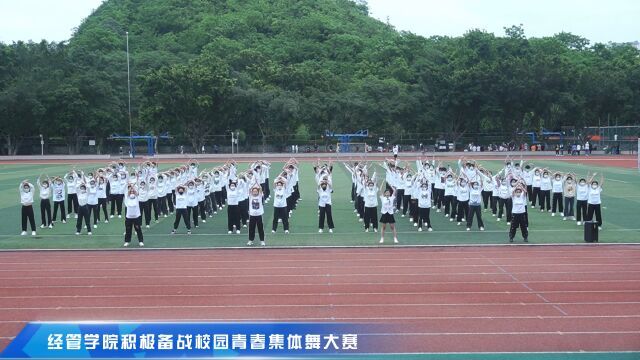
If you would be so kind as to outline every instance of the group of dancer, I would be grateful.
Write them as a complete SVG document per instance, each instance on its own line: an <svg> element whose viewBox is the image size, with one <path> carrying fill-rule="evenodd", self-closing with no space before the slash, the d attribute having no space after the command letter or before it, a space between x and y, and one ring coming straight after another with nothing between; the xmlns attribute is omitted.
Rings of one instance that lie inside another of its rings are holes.
<svg viewBox="0 0 640 360"><path fill-rule="evenodd" d="M376 172L371 170L373 166L367 163L344 164L352 179L351 199L356 215L364 225L364 232L378 231L377 208L377 195L382 200L382 215L379 221L384 225L380 242L384 243L384 231L388 223L394 232L394 242L397 242L394 213L409 218L410 223L420 231L433 231L430 217L432 209L459 225L466 224L466 230L470 232L475 218L479 231L485 231L482 213L489 211L499 222L505 217L509 230L509 241L513 242L517 229L520 228L523 240L528 243L528 207L535 208L539 204L541 211L551 212L551 216L558 214L565 220L574 220L579 226L584 221L591 221L595 215L598 227L602 230L601 198L603 175L597 181L595 173L581 178L572 173L564 173L507 158L504 167L495 173L482 167L477 161L460 157L455 168L433 160L416 160L415 169L408 164L402 167L395 156L380 164L385 171L384 186L379 186ZM390 201L393 205L393 210L385 207ZM574 204L577 205L577 217L574 211Z"/></svg>
<svg viewBox="0 0 640 360"><path fill-rule="evenodd" d="M273 197L272 233L276 233L281 222L285 235L290 233L290 220L300 200L298 161L289 159L270 185L271 162L262 161L251 162L243 172L233 160L221 166L200 170L198 161L191 160L186 164L169 170L159 171L157 163L148 161L132 166L121 160L87 173L75 168L60 177L39 176L35 185L24 179L19 188L22 207L22 235L26 235L28 222L34 236L36 231L33 207L36 185L40 196L41 228L53 228L59 214L63 224L73 215L76 220L76 234L80 235L85 227L89 236L101 221L108 223L112 218L125 216L125 246L129 246L134 230L140 245L144 247L142 225L149 229L151 222L176 214L171 234L176 234L182 221L188 234L226 207L228 234L240 234L242 229L248 227L248 246L253 245L257 232L261 245L266 245L263 217L265 204ZM519 227L524 241L528 241L529 209L538 208L579 224L595 217L598 225L602 228L601 197L603 178L601 174L598 181L595 174L580 178L575 173L564 173L507 158L504 166L495 174L472 159L460 158L455 167L427 159L417 160L413 168L410 163L403 164L395 157L380 164L385 176L376 175L376 164L361 162L343 164L352 177L351 200L357 217L364 225L364 232L378 232L378 223L382 224L380 243L384 243L387 226L392 230L394 243L398 243L394 213L407 218L418 231L432 231L431 210L443 214L451 222L464 225L469 232L475 221L480 232L485 230L482 213L489 211L496 221L505 220L509 227L509 241L513 241ZM332 214L333 164L318 162L314 166L318 212L318 232L323 233L326 225L331 234L335 227ZM378 219L378 206L382 215Z"/></svg>

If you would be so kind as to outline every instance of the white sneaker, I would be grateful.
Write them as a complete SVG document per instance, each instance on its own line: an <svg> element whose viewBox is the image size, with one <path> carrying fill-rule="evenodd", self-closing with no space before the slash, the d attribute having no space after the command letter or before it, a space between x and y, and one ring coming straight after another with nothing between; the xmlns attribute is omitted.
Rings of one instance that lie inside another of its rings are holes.
<svg viewBox="0 0 640 360"><path fill-rule="evenodd" d="M428 229L429 232L432 232L433 230L430 226Z"/></svg>
<svg viewBox="0 0 640 360"><path fill-rule="evenodd" d="M329 229L329 233L333 233L333 229Z"/></svg>
<svg viewBox="0 0 640 360"><path fill-rule="evenodd" d="M253 245L253 241L248 241L247 244L247 246L252 246Z"/></svg>
<svg viewBox="0 0 640 360"><path fill-rule="evenodd" d="M214 211L214 215L217 214L218 214L217 211Z"/></svg>
<svg viewBox="0 0 640 360"><path fill-rule="evenodd" d="M50 229L52 229L53 228L53 224L51 224L47 227Z"/></svg>
<svg viewBox="0 0 640 360"><path fill-rule="evenodd" d="M91 236L92 234L92 232L88 232L88 235Z"/></svg>
<svg viewBox="0 0 640 360"><path fill-rule="evenodd" d="M289 234L289 230L285 230L285 234Z"/></svg>
<svg viewBox="0 0 640 360"><path fill-rule="evenodd" d="M240 230L236 230L236 234L240 234L241 231Z"/></svg>
<svg viewBox="0 0 640 360"><path fill-rule="evenodd" d="M266 242L265 241L261 241L261 246L264 246L262 247L266 246Z"/></svg>
<svg viewBox="0 0 640 360"><path fill-rule="evenodd" d="M244 223L242 227L244 228L247 228L247 225L245 224Z"/></svg>
<svg viewBox="0 0 640 360"><path fill-rule="evenodd" d="M270 231L275 234L277 232L274 230Z"/></svg>
<svg viewBox="0 0 640 360"><path fill-rule="evenodd" d="M80 232L76 232L75 235L80 235Z"/></svg>
<svg viewBox="0 0 640 360"><path fill-rule="evenodd" d="M318 232L319 233L323 233L323 229L319 229Z"/></svg>
<svg viewBox="0 0 640 360"><path fill-rule="evenodd" d="M363 222L363 219L361 218L359 218L359 222Z"/></svg>
<svg viewBox="0 0 640 360"><path fill-rule="evenodd" d="M484 231L485 230L484 227L480 227L480 231Z"/></svg>
<svg viewBox="0 0 640 360"><path fill-rule="evenodd" d="M384 243L384 239L382 237L379 242L380 244Z"/></svg>
<svg viewBox="0 0 640 360"><path fill-rule="evenodd" d="M114 215L110 215L109 219L110 218L114 218Z"/></svg>
<svg viewBox="0 0 640 360"><path fill-rule="evenodd" d="M118 215L118 218L122 218L122 215Z"/></svg>
<svg viewBox="0 0 640 360"><path fill-rule="evenodd" d="M394 238L394 243L397 243L395 244L399 243L398 239L396 238Z"/></svg>
<svg viewBox="0 0 640 360"><path fill-rule="evenodd" d="M502 219L498 217L496 220L498 222L502 221L500 220Z"/></svg>
<svg viewBox="0 0 640 360"><path fill-rule="evenodd" d="M422 226L421 228L420 226L418 229L419 232L422 232L423 230Z"/></svg>
<svg viewBox="0 0 640 360"><path fill-rule="evenodd" d="M145 228L148 228L146 229L150 228L150 225L146 225Z"/></svg>
<svg viewBox="0 0 640 360"><path fill-rule="evenodd" d="M21 234L23 236L24 236L28 233L26 231L22 231Z"/></svg>
<svg viewBox="0 0 640 360"><path fill-rule="evenodd" d="M405 216L405 214L403 214L400 216L404 218Z"/></svg>
<svg viewBox="0 0 640 360"><path fill-rule="evenodd" d="M144 243L142 242L140 242L139 245L139 247L144 247Z"/></svg>
<svg viewBox="0 0 640 360"><path fill-rule="evenodd" d="M75 214L75 218L77 219L78 218L78 214Z"/></svg>
<svg viewBox="0 0 640 360"><path fill-rule="evenodd" d="M552 213L551 216L554 217L555 217L555 213Z"/></svg>
<svg viewBox="0 0 640 360"><path fill-rule="evenodd" d="M188 229L187 234L187 235L191 235L192 234L190 229L189 231Z"/></svg>
<svg viewBox="0 0 640 360"><path fill-rule="evenodd" d="M561 211L560 216L563 216L564 218L564 213L562 212Z"/></svg>
<svg viewBox="0 0 640 360"><path fill-rule="evenodd" d="M598 227L599 230L603 230L603 228L602 227ZM35 235L35 232L32 234Z"/></svg>
<svg viewBox="0 0 640 360"><path fill-rule="evenodd" d="M95 230L97 228L97 224L94 224L93 227Z"/></svg>
<svg viewBox="0 0 640 360"><path fill-rule="evenodd" d="M105 220L105 223L109 223L109 220Z"/></svg>
<svg viewBox="0 0 640 360"><path fill-rule="evenodd" d="M200 220L204 223L206 223L206 220L202 219L204 220Z"/></svg>
<svg viewBox="0 0 640 360"><path fill-rule="evenodd" d="M128 247L129 245L130 244L126 242L122 245L125 247Z"/></svg>
<svg viewBox="0 0 640 360"><path fill-rule="evenodd" d="M437 209L436 212L439 213L441 212L441 209Z"/></svg>
<svg viewBox="0 0 640 360"><path fill-rule="evenodd" d="M367 234L369 232L369 228L366 228L365 231Z"/></svg>
<svg viewBox="0 0 640 360"><path fill-rule="evenodd" d="M418 226L418 223L414 223L413 226L416 227Z"/></svg>
<svg viewBox="0 0 640 360"><path fill-rule="evenodd" d="M166 214L164 214L163 217L166 218L169 216Z"/></svg>
<svg viewBox="0 0 640 360"><path fill-rule="evenodd" d="M449 214L445 214L444 217L447 218L449 217Z"/></svg>
<svg viewBox="0 0 640 360"><path fill-rule="evenodd" d="M579 226L582 224L581 221L578 221L577 224Z"/></svg>
<svg viewBox="0 0 640 360"><path fill-rule="evenodd" d="M65 224L66 224L66 220L62 220L62 223ZM107 222L108 222L108 221L107 220Z"/></svg>
<svg viewBox="0 0 640 360"><path fill-rule="evenodd" d="M44 224L41 224L40 228L43 228L41 229L45 228L45 225Z"/></svg>
<svg viewBox="0 0 640 360"><path fill-rule="evenodd" d="M449 221L452 222L455 220L452 218L450 218Z"/></svg>
<svg viewBox="0 0 640 360"><path fill-rule="evenodd" d="M507 225L511 225L511 222L507 222Z"/></svg>
<svg viewBox="0 0 640 360"><path fill-rule="evenodd" d="M460 226L461 224L461 222L457 222L457 225Z"/></svg>
<svg viewBox="0 0 640 360"><path fill-rule="evenodd" d="M377 233L378 231L378 229L376 228L374 228L374 232Z"/></svg>
<svg viewBox="0 0 640 360"><path fill-rule="evenodd" d="M566 221L567 219L567 217L563 217L563 221Z"/></svg>
<svg viewBox="0 0 640 360"><path fill-rule="evenodd" d="M466 229L466 231L470 231L471 230L468 226Z"/></svg>
<svg viewBox="0 0 640 360"><path fill-rule="evenodd" d="M228 234L232 234L232 231L228 231Z"/></svg>

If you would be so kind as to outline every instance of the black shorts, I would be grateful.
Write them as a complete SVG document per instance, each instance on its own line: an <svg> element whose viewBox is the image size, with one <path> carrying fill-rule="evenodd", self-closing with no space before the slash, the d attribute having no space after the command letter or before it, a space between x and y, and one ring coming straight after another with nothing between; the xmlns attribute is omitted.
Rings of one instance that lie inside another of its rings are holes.
<svg viewBox="0 0 640 360"><path fill-rule="evenodd" d="M381 218L380 219L380 223L387 224L395 224L394 214L382 214Z"/></svg>

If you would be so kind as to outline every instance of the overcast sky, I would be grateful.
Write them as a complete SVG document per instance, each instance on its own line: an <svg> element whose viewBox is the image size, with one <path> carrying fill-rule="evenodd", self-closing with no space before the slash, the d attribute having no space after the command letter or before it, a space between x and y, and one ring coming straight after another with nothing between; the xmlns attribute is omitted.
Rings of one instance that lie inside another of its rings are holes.
<svg viewBox="0 0 640 360"><path fill-rule="evenodd" d="M460 36L470 29L478 28L503 36L503 27L523 23L527 37L549 36L562 31L570 32L587 38L594 42L627 42L640 40L640 1L636 0L437 0L368 0L370 11L373 16L386 22L387 18L399 30L404 30L425 36L439 35ZM101 4L103 0L0 0L0 40L5 43L20 40L41 40L60 41L69 39L74 28L97 7Z"/></svg>

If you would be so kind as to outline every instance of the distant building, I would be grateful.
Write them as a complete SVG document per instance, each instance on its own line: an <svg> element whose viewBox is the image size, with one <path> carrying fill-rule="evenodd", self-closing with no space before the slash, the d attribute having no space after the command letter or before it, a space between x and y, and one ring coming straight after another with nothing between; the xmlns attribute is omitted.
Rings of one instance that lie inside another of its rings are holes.
<svg viewBox="0 0 640 360"><path fill-rule="evenodd" d="M640 41L637 41L629 43L637 49L640 50Z"/></svg>

